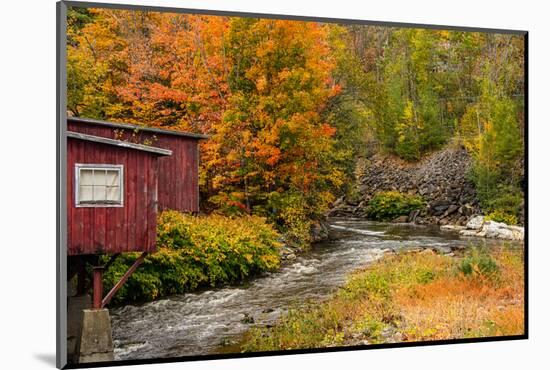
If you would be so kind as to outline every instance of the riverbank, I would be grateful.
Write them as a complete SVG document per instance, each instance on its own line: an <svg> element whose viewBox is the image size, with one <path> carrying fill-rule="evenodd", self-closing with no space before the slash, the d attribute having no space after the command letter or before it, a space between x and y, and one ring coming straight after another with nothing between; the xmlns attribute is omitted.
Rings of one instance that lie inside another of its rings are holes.
<svg viewBox="0 0 550 370"><path fill-rule="evenodd" d="M389 254L368 266L353 273L346 284L325 302L291 311L272 327L254 328L247 333L240 347L244 352L360 345L379 343L412 342L433 340L511 335L521 335L524 331L523 248L509 248L504 245L499 247L469 249L458 256L437 254L428 249L421 252Z"/></svg>

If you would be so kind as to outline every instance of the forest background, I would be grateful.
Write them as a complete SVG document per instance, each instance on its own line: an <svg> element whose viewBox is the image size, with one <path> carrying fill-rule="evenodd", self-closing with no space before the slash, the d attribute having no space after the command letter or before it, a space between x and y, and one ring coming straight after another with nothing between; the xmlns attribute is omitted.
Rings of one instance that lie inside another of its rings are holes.
<svg viewBox="0 0 550 370"><path fill-rule="evenodd" d="M240 223L258 224L257 215L284 236L284 243L308 247L311 241L311 228L323 219L337 197L354 193L356 161L375 152L413 162L451 144L466 147L474 163L470 175L484 213L494 220L517 224L524 206L524 37L519 35L281 20L100 9L70 8L68 17L67 72L68 111L70 115L209 134L210 138L201 144L200 187L202 212L227 216L237 223L219 217L199 223L206 226L196 232L210 244L226 245L218 229L242 229ZM277 265L274 233L263 248L270 251L257 256L243 251L234 267L221 266L222 277L185 280L179 288L165 294L183 292L198 283L237 280L257 269L270 269ZM159 240L174 239L174 229L164 227L163 219L178 220L179 232L198 223L171 214L160 219ZM152 285L150 291L141 292L148 300L162 294L154 280L163 276L143 278L136 286ZM210 276L212 269L211 258L206 255L202 273ZM197 244L187 257L196 260Z"/></svg>

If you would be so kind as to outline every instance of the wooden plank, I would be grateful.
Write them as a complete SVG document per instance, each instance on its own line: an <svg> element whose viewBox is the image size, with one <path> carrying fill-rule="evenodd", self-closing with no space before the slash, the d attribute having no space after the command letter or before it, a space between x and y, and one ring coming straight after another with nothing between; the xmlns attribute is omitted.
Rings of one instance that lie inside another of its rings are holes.
<svg viewBox="0 0 550 370"><path fill-rule="evenodd" d="M192 202L191 203L190 212L198 212L198 147L196 142L191 146L192 156L192 168L191 189L190 193Z"/></svg>
<svg viewBox="0 0 550 370"><path fill-rule="evenodd" d="M105 207L105 251L116 252L116 211L119 207ZM105 163L112 164L123 164L124 155L126 151L120 151L113 148L106 151Z"/></svg>
<svg viewBox="0 0 550 370"><path fill-rule="evenodd" d="M173 171L170 175L170 178L174 185L173 186L175 199L174 200L174 209L181 210L184 201L185 195L182 190L182 182L184 174L182 166L182 160L184 157L184 149L183 145L177 145L176 149L172 159L174 167L173 166ZM171 145L175 145L177 144L172 141Z"/></svg>
<svg viewBox="0 0 550 370"><path fill-rule="evenodd" d="M158 158L150 157L148 159L148 217L147 226L148 224L147 243L145 246L145 250L153 252L155 249L156 238L157 212L157 203L158 197L157 190L158 168Z"/></svg>
<svg viewBox="0 0 550 370"><path fill-rule="evenodd" d="M94 231L93 246L94 252L100 250L105 250L106 232L106 207L92 207L94 215L93 219L94 225ZM89 143L90 156L91 155L97 160L91 163L103 164L107 163L106 158L107 153L107 149L103 148L98 148L91 143Z"/></svg>
<svg viewBox="0 0 550 370"><path fill-rule="evenodd" d="M195 190L195 178L196 174L195 165L195 149L194 145L190 142L188 142L188 164L189 168L188 173L188 201L187 206L189 212L192 212L194 208Z"/></svg>
<svg viewBox="0 0 550 370"><path fill-rule="evenodd" d="M82 244L82 253L93 253L93 237L94 231L93 212L93 208L78 208L77 211L81 213L83 235ZM78 163L86 163L90 160L92 160L95 158L90 158L91 154L88 151L87 144L83 142L80 146Z"/></svg>
<svg viewBox="0 0 550 370"><path fill-rule="evenodd" d="M158 189L157 187L158 195L158 212L164 211L164 204L166 203L167 191L167 186L163 186L160 184L164 184L164 178L166 170L166 164L170 162L174 153L169 157L162 157L158 159ZM160 147L164 147L160 137L155 144Z"/></svg>
<svg viewBox="0 0 550 370"><path fill-rule="evenodd" d="M119 280L102 300L100 307L103 308L109 303L112 298L120 288L143 261L147 255L147 252L144 252L132 265L123 275L120 280Z"/></svg>
<svg viewBox="0 0 550 370"><path fill-rule="evenodd" d="M172 208L177 209L181 209L181 205L179 202L178 204L177 195L181 193L181 185L180 181L181 177L181 156L178 154L172 162L172 170L169 175L172 183L172 188L174 189L172 201ZM178 149L181 153L181 147L178 146Z"/></svg>
<svg viewBox="0 0 550 370"><path fill-rule="evenodd" d="M136 212L137 216L138 228L136 229L137 233L135 245L132 245L131 248L142 248L146 242L147 222L147 214L146 210L147 198L147 188L146 178L147 174L146 169L142 168L143 164L144 155L142 153L138 153L138 161L136 171L138 174L138 180L136 188L137 189L136 206Z"/></svg>
<svg viewBox="0 0 550 370"><path fill-rule="evenodd" d="M78 237L78 225L75 221L74 206L74 170L75 144L72 140L68 140L67 145L67 192L66 196L67 206L67 216L68 228L67 243L68 255L72 255L77 253L76 248L76 242L80 240Z"/></svg>
<svg viewBox="0 0 550 370"><path fill-rule="evenodd" d="M149 213L151 209L150 199L151 193L149 186L150 167L149 162L150 158L142 158L141 163L141 170L145 175L145 179L143 186L143 201L140 205L144 210L143 221L142 225L144 226L143 240L141 242L139 246L141 250L146 250L149 245Z"/></svg>
<svg viewBox="0 0 550 370"><path fill-rule="evenodd" d="M137 177L136 165L137 161L137 153L132 151L128 153L127 172L126 177L126 199L127 201L125 206L127 210L126 222L127 226L127 236L124 251L127 251L136 244L136 224L137 220L136 209L136 201L137 195L136 193Z"/></svg>
<svg viewBox="0 0 550 370"><path fill-rule="evenodd" d="M200 150L199 143L194 143L194 162L193 169L194 173L193 178L193 198L194 204L193 202L192 212L199 212L199 180L198 175L199 177L200 154Z"/></svg>
<svg viewBox="0 0 550 370"><path fill-rule="evenodd" d="M123 207L112 207L113 218L112 227L114 230L114 249L118 254L123 250L128 241L127 236L127 231L126 206L125 192L126 186L126 172L128 160L128 154L131 152L127 150L118 150L118 154L112 161L123 165L122 178L123 181L122 186L122 191Z"/></svg>
<svg viewBox="0 0 550 370"><path fill-rule="evenodd" d="M160 180L163 184L163 186L167 189L165 203L164 205L166 209L175 209L174 200L173 198L175 189L175 185L172 180L173 180L174 162L174 157L170 157L170 161L168 161L165 166L165 171ZM164 141L162 145L167 145Z"/></svg>
<svg viewBox="0 0 550 370"><path fill-rule="evenodd" d="M186 195L185 196L180 206L182 210L187 211L189 210L189 200L191 195L189 191L190 185L189 187L190 180L189 182L190 177L189 166L189 146L187 142L183 142L182 148L181 167L182 165L181 178L181 193Z"/></svg>
<svg viewBox="0 0 550 370"><path fill-rule="evenodd" d="M194 187L193 188L194 183L193 179L195 174L194 167L194 149L192 145L188 142L186 146L187 152L186 164L187 168L186 175L186 191L187 197L186 208L188 212L191 212L193 209Z"/></svg>

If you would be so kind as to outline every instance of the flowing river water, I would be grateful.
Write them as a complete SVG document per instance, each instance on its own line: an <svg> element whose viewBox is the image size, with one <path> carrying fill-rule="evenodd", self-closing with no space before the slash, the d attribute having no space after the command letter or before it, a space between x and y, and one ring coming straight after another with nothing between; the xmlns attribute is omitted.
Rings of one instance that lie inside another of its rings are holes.
<svg viewBox="0 0 550 370"><path fill-rule="evenodd" d="M115 356L116 360L174 357L209 354L219 352L224 344L231 344L252 326L271 325L290 308L325 299L339 287L344 284L349 273L379 258L387 251L423 247L438 248L444 253L450 252L450 248L468 245L472 240L460 239L456 233L440 231L438 227L403 224L376 223L371 221L342 219L330 221L330 241L317 244L309 251L301 255L275 272L258 277L244 284L174 296L137 306L129 305L111 310ZM487 241L477 239L476 243Z"/></svg>

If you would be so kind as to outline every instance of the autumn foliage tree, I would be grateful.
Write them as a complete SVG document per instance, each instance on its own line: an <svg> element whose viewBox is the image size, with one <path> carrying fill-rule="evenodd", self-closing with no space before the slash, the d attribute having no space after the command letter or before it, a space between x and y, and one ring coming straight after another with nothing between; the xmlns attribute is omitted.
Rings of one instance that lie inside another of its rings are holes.
<svg viewBox="0 0 550 370"><path fill-rule="evenodd" d="M71 28L72 42L68 47L70 75L70 110L72 114L208 133L212 136L202 147L202 192L216 209L228 213L253 213L265 215L300 242L307 241L311 220L319 219L334 198L331 192L344 182L343 173L333 161L336 129L322 118L328 100L339 93L339 87L330 76L334 66L327 38L329 27L318 23L104 10L92 10L84 12L73 12L70 18L75 20L85 15L88 22Z"/></svg>
<svg viewBox="0 0 550 370"><path fill-rule="evenodd" d="M296 240L306 240L309 233L309 220L321 217L333 199L330 188L338 187L343 181L340 171L332 165L330 153L333 148L335 129L322 119L321 114L329 98L338 93L338 86L332 83L331 74L334 64L326 39L327 28L315 23L272 20L234 19L231 23L226 44L227 56L230 60L229 83L231 93L223 118L212 126L213 142L220 143L216 149L219 160L213 166L207 165L207 170L213 175L211 185L217 194L211 199L221 207L231 206L236 210L264 214L279 224L289 226Z"/></svg>

